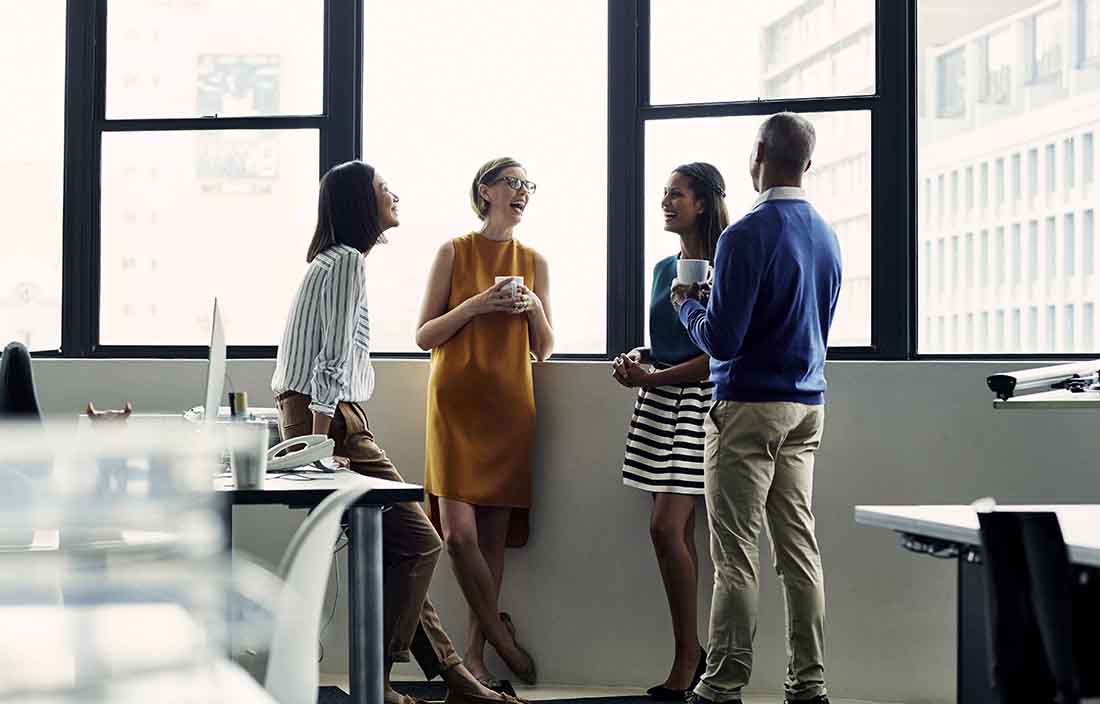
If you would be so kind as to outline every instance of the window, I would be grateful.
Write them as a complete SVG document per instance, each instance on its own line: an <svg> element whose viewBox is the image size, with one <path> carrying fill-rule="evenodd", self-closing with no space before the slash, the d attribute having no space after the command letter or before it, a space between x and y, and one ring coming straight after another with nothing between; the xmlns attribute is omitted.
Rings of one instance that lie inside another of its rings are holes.
<svg viewBox="0 0 1100 704"><path fill-rule="evenodd" d="M1018 284L1022 282L1022 246L1021 225L1017 223L1012 226L1012 279L1013 283Z"/></svg>
<svg viewBox="0 0 1100 704"><path fill-rule="evenodd" d="M1005 241L1005 228L1003 226L996 228L996 234L994 256L996 284L1003 285L1006 280L1006 273L1005 260L1006 256Z"/></svg>
<svg viewBox="0 0 1100 704"><path fill-rule="evenodd" d="M958 291L960 282L959 272L960 268L960 247L959 236L953 236L951 239L951 290L954 292Z"/></svg>
<svg viewBox="0 0 1100 704"><path fill-rule="evenodd" d="M1012 66L1014 62L1014 53L1013 34L1008 30L1000 30L985 39L985 71L980 102L1000 105L1007 104L1010 100L1011 94Z"/></svg>
<svg viewBox="0 0 1100 704"><path fill-rule="evenodd" d="M924 195L925 217L926 223L931 224L932 220L932 204L933 200L931 180L926 178L924 181L924 186L923 191Z"/></svg>
<svg viewBox="0 0 1100 704"><path fill-rule="evenodd" d="M980 169L980 206L983 210L987 208L989 204L989 166L988 162L982 162Z"/></svg>
<svg viewBox="0 0 1100 704"><path fill-rule="evenodd" d="M110 132L103 135L102 160L100 341L105 345L205 345L209 340L211 301L206 292L218 297L230 345L271 345L278 341L304 264L305 254L315 221L319 138L316 130L231 130L227 131ZM264 305L257 307L254 287L240 283L243 263L254 262L262 252L263 280L287 283L265 290ZM204 284L195 278L202 271Z"/></svg>
<svg viewBox="0 0 1100 704"><path fill-rule="evenodd" d="M1023 350L1022 330L1021 309L1017 308L1012 310L1011 331L1011 340L1010 349Z"/></svg>
<svg viewBox="0 0 1100 704"><path fill-rule="evenodd" d="M1053 352L1057 345L1057 308L1053 305L1048 305L1046 313L1046 320L1045 343L1047 352Z"/></svg>
<svg viewBox="0 0 1100 704"><path fill-rule="evenodd" d="M947 263L945 249L945 239L941 237L937 243L937 254L936 261L938 264L938 290L941 294L945 292L945 274L948 268Z"/></svg>
<svg viewBox="0 0 1100 704"><path fill-rule="evenodd" d="M1081 30L1081 56L1080 60L1082 64L1091 63L1100 60L1100 0L1081 0L1081 9L1083 20Z"/></svg>
<svg viewBox="0 0 1100 704"><path fill-rule="evenodd" d="M66 9L65 0L41 0L32 4L0 3L0 24L4 29L4 41L0 43L0 82L4 87L4 108L0 113L0 130L5 136L0 149L0 187L7 196L0 212L0 229L6 250L0 258L0 344L18 340L32 350L58 350L61 346L62 318L62 199ZM34 71L27 71L28 57L33 57Z"/></svg>
<svg viewBox="0 0 1100 704"><path fill-rule="evenodd" d="M982 230L980 238L980 276L979 285L983 290L989 285L989 234L988 230Z"/></svg>
<svg viewBox="0 0 1100 704"><path fill-rule="evenodd" d="M998 207L1004 204L1005 198L1005 165L1004 158L999 158L996 160L995 175L995 184L996 202Z"/></svg>
<svg viewBox="0 0 1100 704"><path fill-rule="evenodd" d="M229 345L271 348L279 341L316 219L317 176L321 170L322 130L328 127L321 99L324 88L324 4L315 0L287 3L275 14L260 0L173 3L115 0L107 2L105 101L98 172L99 252L98 329L92 333L101 352L130 347L140 349L205 345L209 341L211 298L218 297ZM263 306L257 306L253 285L257 265L265 281L278 283L265 288ZM221 118L238 118L231 128L222 128Z"/></svg>
<svg viewBox="0 0 1100 704"><path fill-rule="evenodd" d="M939 222L942 223L944 219L945 209L945 175L939 174L937 181L938 188L937 193L937 209Z"/></svg>
<svg viewBox="0 0 1100 704"><path fill-rule="evenodd" d="M1070 213L1065 215L1064 222L1064 273L1067 277L1076 275L1076 244L1075 221L1074 214Z"/></svg>
<svg viewBox="0 0 1100 704"><path fill-rule="evenodd" d="M1062 349L1069 351L1076 351L1075 336L1075 309L1073 305L1069 304L1064 307Z"/></svg>
<svg viewBox="0 0 1100 704"><path fill-rule="evenodd" d="M959 172L954 170L951 174L951 214L953 220L957 219L959 213L960 195Z"/></svg>
<svg viewBox="0 0 1100 704"><path fill-rule="evenodd" d="M996 319L995 338L993 347L996 349L1006 349L1005 326L1005 310L998 310L996 313Z"/></svg>
<svg viewBox="0 0 1100 704"><path fill-rule="evenodd" d="M203 2L166 3L143 0L110 0L107 17L106 112L108 119L164 117L225 117L321 114L322 107L323 70L324 4L321 0L299 0L281 4L275 13L267 0L207 0Z"/></svg>
<svg viewBox="0 0 1100 704"><path fill-rule="evenodd" d="M1094 140L1092 132L1087 132L1082 138L1082 161L1083 183L1090 184L1095 181L1094 160Z"/></svg>
<svg viewBox="0 0 1100 704"><path fill-rule="evenodd" d="M979 335L978 351L983 351L989 348L990 326L990 312L981 312L981 319Z"/></svg>
<svg viewBox="0 0 1100 704"><path fill-rule="evenodd" d="M1053 281L1057 276L1057 234L1056 219L1052 217L1046 219L1046 247L1047 261L1046 272L1048 280Z"/></svg>
<svg viewBox="0 0 1100 704"><path fill-rule="evenodd" d="M1076 166L1075 159L1075 142L1073 138L1069 138L1064 141L1063 154L1064 152L1064 188L1067 192L1075 186L1076 176L1075 170Z"/></svg>
<svg viewBox="0 0 1100 704"><path fill-rule="evenodd" d="M1046 190L1048 194L1053 194L1056 190L1056 175L1057 171L1056 152L1056 148L1054 144L1048 144L1045 149L1046 179Z"/></svg>
<svg viewBox="0 0 1100 704"><path fill-rule="evenodd" d="M387 305L372 307L372 349L382 352L414 351L415 323L433 255L446 240L473 231L479 226L466 195L478 167L493 157L507 155L518 159L539 187L516 235L548 259L552 281L557 353L604 353L607 347L607 112L608 9L606 3L587 0L557 0L553 3L500 3L487 0L431 4L366 0L363 93L363 151L401 197L402 223L383 250L368 259L368 296ZM489 65L494 88L472 88ZM569 37L570 51L562 51L562 37ZM418 266L394 266L399 262L419 262Z"/></svg>
<svg viewBox="0 0 1100 704"><path fill-rule="evenodd" d="M973 288L974 283L975 266L974 259L974 233L967 233L965 237L965 285L967 289Z"/></svg>
<svg viewBox="0 0 1100 704"><path fill-rule="evenodd" d="M1028 193L1029 197L1034 198L1038 192L1039 169L1038 160L1038 149L1031 149L1028 153Z"/></svg>
<svg viewBox="0 0 1100 704"><path fill-rule="evenodd" d="M967 314L966 319L965 344L965 349L968 351L974 351L975 331L975 318L974 314Z"/></svg>
<svg viewBox="0 0 1100 704"><path fill-rule="evenodd" d="M1037 14L1032 21L1033 33L1032 71L1031 78L1034 83L1060 80L1062 69L1062 44L1063 38L1062 13L1060 7Z"/></svg>
<svg viewBox="0 0 1100 704"><path fill-rule="evenodd" d="M1086 352L1090 352L1094 351L1094 303L1085 303L1082 307L1082 320L1081 351Z"/></svg>
<svg viewBox="0 0 1100 704"><path fill-rule="evenodd" d="M974 200L975 193L974 174L974 170L972 166L966 168L965 175L965 197L966 209L968 216L974 208L975 203Z"/></svg>
<svg viewBox="0 0 1100 704"><path fill-rule="evenodd" d="M942 118L962 118L966 112L966 74L965 49L961 48L952 51L939 57L937 64L938 79L937 84L939 88L937 95L937 117Z"/></svg>
<svg viewBox="0 0 1100 704"><path fill-rule="evenodd" d="M1083 212L1082 233L1082 251L1083 275L1092 275L1095 270L1094 219L1093 210L1090 209Z"/></svg>
<svg viewBox="0 0 1100 704"><path fill-rule="evenodd" d="M870 114L866 112L837 112L806 115L815 125L819 145L812 164L807 187L815 207L832 225L838 236L843 260L842 293L830 336L832 346L865 346L870 344L871 298L871 178L864 162L845 155L867 153L870 149ZM646 125L645 242L646 271L650 272L657 261L678 251L678 238L664 230L660 203L664 185L672 169L683 162L685 154L713 154L710 160L726 178L727 204L746 204L749 208L757 196L748 179L743 177L744 165L760 122L759 116L674 119L652 121ZM712 149L715 144L744 145L743 153Z"/></svg>
<svg viewBox="0 0 1100 704"><path fill-rule="evenodd" d="M1034 221L1029 222L1028 243L1028 262L1029 280L1034 282L1038 280L1039 276L1038 249L1038 223Z"/></svg>
<svg viewBox="0 0 1100 704"><path fill-rule="evenodd" d="M932 261L932 243L929 241L924 243L925 256L924 261L928 263L924 266L923 275L924 273L923 280L926 293L931 290L932 285L931 274L933 270Z"/></svg>
<svg viewBox="0 0 1100 704"><path fill-rule="evenodd" d="M1031 306L1028 310L1028 319L1027 323L1028 327L1028 350L1034 352L1040 350L1039 335L1039 311L1037 306Z"/></svg>
<svg viewBox="0 0 1100 704"><path fill-rule="evenodd" d="M1021 155L1017 153L1012 156L1012 194L1014 202L1019 201L1022 197Z"/></svg>
<svg viewBox="0 0 1100 704"><path fill-rule="evenodd" d="M843 3L813 1L794 4L791 10L778 15L771 6L748 3L731 4L724 0L695 0L688 12L678 0L651 0L651 103L668 104L817 96L869 94L875 91L875 9L872 0L847 0ZM556 12L567 29L574 29L565 10ZM714 76L726 77L716 82Z"/></svg>

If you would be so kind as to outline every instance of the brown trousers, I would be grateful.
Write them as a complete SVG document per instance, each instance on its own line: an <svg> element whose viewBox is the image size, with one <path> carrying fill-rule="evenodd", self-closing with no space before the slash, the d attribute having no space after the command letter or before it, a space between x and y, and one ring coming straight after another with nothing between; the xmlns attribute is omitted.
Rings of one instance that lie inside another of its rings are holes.
<svg viewBox="0 0 1100 704"><path fill-rule="evenodd" d="M442 543L419 503L396 503L382 513L384 581L383 596L383 639L390 662L408 662L412 653L428 679L462 662L427 595L433 571L442 551ZM349 458L352 470L364 475L395 481L404 481L383 450L376 443L362 404L340 402L328 433L335 442L335 455ZM283 440L312 433L312 414L309 408L310 397L296 392L286 392L276 399Z"/></svg>

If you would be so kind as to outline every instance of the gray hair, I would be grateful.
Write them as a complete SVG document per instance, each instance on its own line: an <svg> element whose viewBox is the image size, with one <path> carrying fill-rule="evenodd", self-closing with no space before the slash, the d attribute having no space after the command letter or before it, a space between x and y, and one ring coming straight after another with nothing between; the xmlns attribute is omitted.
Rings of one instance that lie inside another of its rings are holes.
<svg viewBox="0 0 1100 704"><path fill-rule="evenodd" d="M782 112L770 116L762 125L759 132L759 140L763 146L762 158L776 166L778 170L790 175L802 174L812 157L816 143L816 133L814 127L804 116L791 112Z"/></svg>

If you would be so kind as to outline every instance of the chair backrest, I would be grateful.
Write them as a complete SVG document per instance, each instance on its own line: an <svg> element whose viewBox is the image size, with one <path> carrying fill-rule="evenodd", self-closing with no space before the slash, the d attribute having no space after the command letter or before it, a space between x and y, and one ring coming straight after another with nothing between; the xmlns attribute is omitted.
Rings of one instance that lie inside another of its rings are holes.
<svg viewBox="0 0 1100 704"><path fill-rule="evenodd" d="M0 361L0 418L29 420L40 419L41 414L34 383L30 354L23 344L11 341L4 349Z"/></svg>
<svg viewBox="0 0 1100 704"><path fill-rule="evenodd" d="M346 509L370 489L366 486L355 486L335 492L318 505L297 530L290 543L279 568L279 575L285 581L277 613L264 682L265 689L281 704L316 704L319 683L318 650L325 593L333 558L333 549L340 532L342 517Z"/></svg>
<svg viewBox="0 0 1100 704"><path fill-rule="evenodd" d="M983 564L986 582L993 683L1003 702L1028 701L1053 701L1057 692L1063 702L1077 702L1079 697L1072 641L1072 571L1056 514L1049 512L1004 512L978 513L981 537Z"/></svg>

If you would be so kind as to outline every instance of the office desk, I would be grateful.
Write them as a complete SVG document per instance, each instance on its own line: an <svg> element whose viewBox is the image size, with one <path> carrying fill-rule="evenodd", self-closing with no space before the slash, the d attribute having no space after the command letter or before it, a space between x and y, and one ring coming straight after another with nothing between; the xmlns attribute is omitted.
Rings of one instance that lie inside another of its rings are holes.
<svg viewBox="0 0 1100 704"><path fill-rule="evenodd" d="M230 478L219 476L214 479L214 488L226 497L223 514L227 531L227 542L231 544L232 505L280 505L298 509L312 509L334 491L353 485L370 485L370 490L348 511L349 531L348 559L349 573L349 684L351 700L355 704L381 704L383 676L382 627L382 544L381 511L384 506L404 502L423 500L424 494L420 486L367 477L346 470L333 473L310 472L307 479L287 476L267 475L263 490L238 490Z"/></svg>
<svg viewBox="0 0 1100 704"><path fill-rule="evenodd" d="M858 524L890 529L902 534L903 548L958 560L956 702L999 702L991 686L988 651L985 581L981 566L979 526L976 512L970 506L855 506L855 519ZM1053 511L1057 513L1071 561L1078 570L1100 577L1100 505L1041 505L1037 506L998 506L996 510ZM1096 590L1097 579L1091 579L1091 589Z"/></svg>
<svg viewBox="0 0 1100 704"><path fill-rule="evenodd" d="M999 410L1023 410L1054 409L1065 410L1088 409L1100 409L1100 391L1085 391L1076 393L1066 390L1053 390L1039 393L1016 396L1007 400L997 399L993 401L993 408Z"/></svg>

